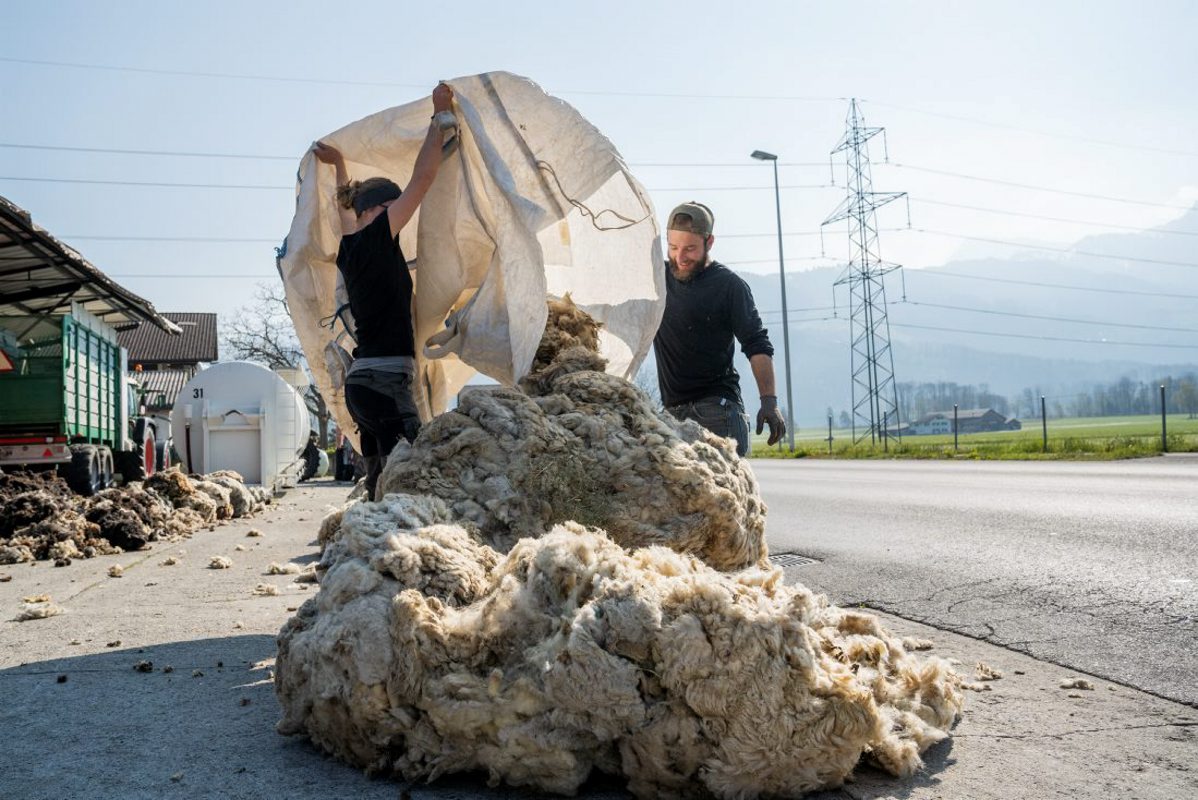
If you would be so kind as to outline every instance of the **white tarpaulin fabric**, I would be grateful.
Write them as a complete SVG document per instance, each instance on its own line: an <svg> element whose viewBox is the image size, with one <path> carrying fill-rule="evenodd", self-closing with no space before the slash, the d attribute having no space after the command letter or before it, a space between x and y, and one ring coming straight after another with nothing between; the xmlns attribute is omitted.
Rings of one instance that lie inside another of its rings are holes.
<svg viewBox="0 0 1198 800"><path fill-rule="evenodd" d="M416 401L425 420L441 412L476 371L510 386L528 371L547 320L546 298L570 293L577 305L603 323L601 347L611 373L631 378L647 353L660 320L665 298L660 236L652 204L610 141L568 104L549 96L532 81L508 73L496 72L447 81L454 90L460 145L444 162L416 217L401 231L400 246L415 271L414 321L417 347ZM279 263L290 312L317 386L342 430L356 438L337 374L344 364L327 346L339 336L350 350L342 323L328 324L338 306L336 256L340 239L334 170L307 153L300 163L296 211ZM351 180L380 175L406 186L429 125L432 102L427 98L361 119L321 139L342 151Z"/></svg>

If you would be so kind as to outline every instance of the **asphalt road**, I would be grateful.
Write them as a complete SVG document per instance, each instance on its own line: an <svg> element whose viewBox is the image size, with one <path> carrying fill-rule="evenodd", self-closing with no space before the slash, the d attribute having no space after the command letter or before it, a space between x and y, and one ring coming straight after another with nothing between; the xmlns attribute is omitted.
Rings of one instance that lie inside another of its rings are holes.
<svg viewBox="0 0 1198 800"><path fill-rule="evenodd" d="M840 605L859 604L969 636L1198 707L1198 457L1171 457L1100 463L1041 462L760 460L752 462L769 508L767 532L771 553L794 552L820 561L787 572Z"/></svg>

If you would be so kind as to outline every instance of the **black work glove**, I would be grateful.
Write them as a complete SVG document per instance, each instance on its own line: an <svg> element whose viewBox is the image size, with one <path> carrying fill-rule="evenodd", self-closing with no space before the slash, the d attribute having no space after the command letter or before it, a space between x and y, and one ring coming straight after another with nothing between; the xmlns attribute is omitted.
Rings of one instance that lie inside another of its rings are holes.
<svg viewBox="0 0 1198 800"><path fill-rule="evenodd" d="M769 427L768 445L773 445L780 441L786 431L786 424L777 406L777 397L770 395L762 395L761 400L761 406L756 419L756 433L760 436L765 426Z"/></svg>

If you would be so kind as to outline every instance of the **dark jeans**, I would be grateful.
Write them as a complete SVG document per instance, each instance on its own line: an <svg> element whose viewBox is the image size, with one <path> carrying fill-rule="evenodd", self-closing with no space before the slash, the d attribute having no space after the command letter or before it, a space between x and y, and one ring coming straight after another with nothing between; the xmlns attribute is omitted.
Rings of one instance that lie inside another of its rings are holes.
<svg viewBox="0 0 1198 800"><path fill-rule="evenodd" d="M421 427L411 388L411 378L407 374L365 370L351 374L346 380L345 397L348 411L359 427L362 455L367 467L366 486L368 496L372 499L383 465L401 437L412 443Z"/></svg>
<svg viewBox="0 0 1198 800"><path fill-rule="evenodd" d="M749 452L749 420L740 404L719 396L710 396L695 401L667 407L667 411L679 420L693 420L716 435L735 440L737 454L743 457Z"/></svg>

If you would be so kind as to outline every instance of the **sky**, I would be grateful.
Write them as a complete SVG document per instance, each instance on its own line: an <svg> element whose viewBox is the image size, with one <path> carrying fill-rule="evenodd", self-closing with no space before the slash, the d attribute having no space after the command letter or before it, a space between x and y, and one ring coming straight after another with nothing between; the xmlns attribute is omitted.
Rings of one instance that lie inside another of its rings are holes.
<svg viewBox="0 0 1198 800"><path fill-rule="evenodd" d="M613 141L652 196L659 219L684 199L705 201L717 214L715 257L741 271L778 272L773 176L768 165L748 157L757 148L779 154L781 193L787 271L827 266L848 255L845 229L830 226L821 242L819 225L844 196L842 161L830 172L829 153L843 134L849 98L859 98L867 124L887 129L870 143L875 191L908 192L902 200L878 212L883 258L916 270L966 255L1014 255L1010 242L1062 247L1115 226L1150 228L1177 218L1198 200L1198 48L1198 5L1191 2L789 2L425 3L204 2L46 2L11 4L0 32L0 194L31 212L34 220L161 310L233 312L248 301L256 281L274 278L274 249L290 227L296 166L312 141L358 118L419 98L439 80L500 69L524 75L574 106ZM826 304L826 298L790 298L791 306Z"/></svg>

